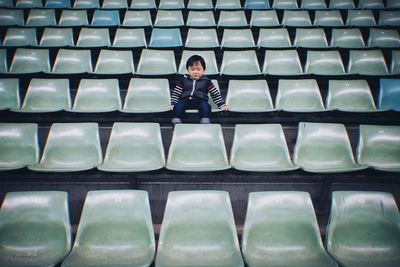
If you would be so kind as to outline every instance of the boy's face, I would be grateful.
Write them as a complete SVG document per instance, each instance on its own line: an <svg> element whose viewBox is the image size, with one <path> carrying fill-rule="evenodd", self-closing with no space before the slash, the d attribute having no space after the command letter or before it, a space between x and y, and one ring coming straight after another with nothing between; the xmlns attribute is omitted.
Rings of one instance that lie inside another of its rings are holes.
<svg viewBox="0 0 400 267"><path fill-rule="evenodd" d="M201 62L196 62L191 66L189 66L188 71L189 74L192 79L198 79L203 76L204 71L205 71L203 67L200 63Z"/></svg>

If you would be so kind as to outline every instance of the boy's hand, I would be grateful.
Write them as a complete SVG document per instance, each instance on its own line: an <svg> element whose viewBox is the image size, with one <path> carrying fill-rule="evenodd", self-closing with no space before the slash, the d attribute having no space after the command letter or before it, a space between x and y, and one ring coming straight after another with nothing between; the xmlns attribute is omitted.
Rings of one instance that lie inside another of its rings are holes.
<svg viewBox="0 0 400 267"><path fill-rule="evenodd" d="M169 105L168 108L168 110L173 110L174 109L174 105Z"/></svg>
<svg viewBox="0 0 400 267"><path fill-rule="evenodd" d="M225 104L221 106L221 109L225 110L223 111L228 111L229 109L229 107Z"/></svg>

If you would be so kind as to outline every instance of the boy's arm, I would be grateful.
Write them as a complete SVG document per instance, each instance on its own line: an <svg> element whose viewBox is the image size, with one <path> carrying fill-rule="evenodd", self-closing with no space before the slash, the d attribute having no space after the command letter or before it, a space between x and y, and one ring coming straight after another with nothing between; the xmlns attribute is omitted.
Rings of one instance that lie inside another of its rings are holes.
<svg viewBox="0 0 400 267"><path fill-rule="evenodd" d="M184 83L178 81L175 87L172 92L171 99L171 106L173 106L177 104L182 93L183 88L182 85Z"/></svg>
<svg viewBox="0 0 400 267"><path fill-rule="evenodd" d="M212 98L215 104L220 108L223 108L221 107L225 106L225 102L221 95L219 91L212 82L211 79L208 85L208 91L209 91Z"/></svg>

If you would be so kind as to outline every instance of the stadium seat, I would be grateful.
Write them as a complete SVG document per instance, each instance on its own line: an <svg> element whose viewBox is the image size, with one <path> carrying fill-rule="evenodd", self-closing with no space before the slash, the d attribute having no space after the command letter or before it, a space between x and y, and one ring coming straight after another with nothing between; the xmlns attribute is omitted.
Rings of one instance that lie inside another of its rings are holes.
<svg viewBox="0 0 400 267"><path fill-rule="evenodd" d="M76 238L72 251L63 262L62 267L89 266L99 266L104 265L111 266L130 267L149 266L153 260L155 252L155 243L149 201L147 192L136 190L100 190L96 191L89 191L86 196L80 220Z"/></svg>
<svg viewBox="0 0 400 267"><path fill-rule="evenodd" d="M108 145L103 164L98 167L99 170L111 172L139 172L150 171L160 169L165 166L165 161L164 150L161 137L160 127L158 123L114 123Z"/></svg>
<svg viewBox="0 0 400 267"><path fill-rule="evenodd" d="M307 59L305 67L305 73L319 75L341 75L345 74L345 70L339 51L334 50L330 51L315 51L307 50Z"/></svg>
<svg viewBox="0 0 400 267"><path fill-rule="evenodd" d="M144 10L150 10L158 8L156 6L155 0L134 0L136 1L131 1L131 5L130 7L131 9Z"/></svg>
<svg viewBox="0 0 400 267"><path fill-rule="evenodd" d="M214 102L209 92L208 94L208 104L209 104L211 108L211 112L220 112L222 111ZM212 79L211 81L220 93L219 83L216 79ZM194 109L187 109L186 112L189 113L198 113L198 110Z"/></svg>
<svg viewBox="0 0 400 267"><path fill-rule="evenodd" d="M70 224L68 206L68 196L66 192L56 191L26 191L24 192L10 192L6 194L0 212L0 233L1 239L0 264L2 267L21 266L56 266L69 252L71 248L71 238L72 232Z"/></svg>
<svg viewBox="0 0 400 267"><path fill-rule="evenodd" d="M120 20L119 11L117 10L95 10L93 16L91 24L91 26L100 27L111 27L120 26Z"/></svg>
<svg viewBox="0 0 400 267"><path fill-rule="evenodd" d="M127 0L103 0L102 9L127 9L128 7L128 5Z"/></svg>
<svg viewBox="0 0 400 267"><path fill-rule="evenodd" d="M398 50L392 50L392 56L390 70L391 74L398 75L396 74L400 74L400 51Z"/></svg>
<svg viewBox="0 0 400 267"><path fill-rule="evenodd" d="M301 3L301 8L303 9L310 10L314 10L318 9L318 10L322 9L326 9L327 7L325 0L302 0Z"/></svg>
<svg viewBox="0 0 400 267"><path fill-rule="evenodd" d="M381 171L400 172L400 126L366 125L360 125L359 128L360 129L357 156L357 160L358 164L368 166Z"/></svg>
<svg viewBox="0 0 400 267"><path fill-rule="evenodd" d="M221 43L221 47L224 48L243 48L243 49L256 47L255 46L253 35L251 30L249 29L225 29L223 33L223 37Z"/></svg>
<svg viewBox="0 0 400 267"><path fill-rule="evenodd" d="M19 84L19 79L0 79L0 110L11 109L19 109L20 105Z"/></svg>
<svg viewBox="0 0 400 267"><path fill-rule="evenodd" d="M242 242L242 250L245 261L249 267L269 267L300 266L338 267L338 265L328 254L325 250L321 238L319 228L311 197L308 192L292 191L283 191L279 192L254 192L249 194L246 217L243 231Z"/></svg>
<svg viewBox="0 0 400 267"><path fill-rule="evenodd" d="M265 58L263 68L263 73L269 75L299 75L303 74L302 66L300 60L297 50L265 50Z"/></svg>
<svg viewBox="0 0 400 267"><path fill-rule="evenodd" d="M379 14L379 25L386 26L400 26L400 11L395 11L381 10Z"/></svg>
<svg viewBox="0 0 400 267"><path fill-rule="evenodd" d="M100 8L99 0L75 0L74 3L74 9L96 9Z"/></svg>
<svg viewBox="0 0 400 267"><path fill-rule="evenodd" d="M232 209L228 192L220 191L179 191L169 192L162 224L161 226L158 247L155 264L156 267L165 267L188 266L194 267L207 266L218 266L243 267L244 265L240 251Z"/></svg>
<svg viewBox="0 0 400 267"><path fill-rule="evenodd" d="M143 49L138 65L136 74L143 75L156 75L154 76L176 74L177 70L176 69L176 64L175 60L174 51L170 50L161 50Z"/></svg>
<svg viewBox="0 0 400 267"><path fill-rule="evenodd" d="M36 46L37 44L36 33L36 29L34 28L8 28L5 36L3 40L3 46L8 47L17 47L32 46Z"/></svg>
<svg viewBox="0 0 400 267"><path fill-rule="evenodd" d="M358 3L358 8L361 9L384 9L384 5L382 0L359 0Z"/></svg>
<svg viewBox="0 0 400 267"><path fill-rule="evenodd" d="M0 3L0 7L13 7L13 1L9 0L1 0Z"/></svg>
<svg viewBox="0 0 400 267"><path fill-rule="evenodd" d="M371 28L370 31L368 42L368 46L371 47L380 47L389 48L391 47L396 48L400 47L400 36L397 30L385 29L377 29Z"/></svg>
<svg viewBox="0 0 400 267"><path fill-rule="evenodd" d="M187 27L215 27L216 25L214 15L212 11L189 11L189 12L186 24Z"/></svg>
<svg viewBox="0 0 400 267"><path fill-rule="evenodd" d="M357 165L354 159L349 138L347 134L345 126L342 124L324 123L314 123L300 122L299 124L296 144L294 150L294 156L293 160L295 165L308 172L325 173L334 173L354 171L363 169L366 167Z"/></svg>
<svg viewBox="0 0 400 267"><path fill-rule="evenodd" d="M73 32L72 28L45 28L42 35L40 42L40 47L73 47L74 45Z"/></svg>
<svg viewBox="0 0 400 267"><path fill-rule="evenodd" d="M315 13L314 25L316 26L331 27L340 27L344 26L343 20L341 14L339 10L316 10Z"/></svg>
<svg viewBox="0 0 400 267"><path fill-rule="evenodd" d="M284 10L283 21L282 19L282 24L288 27L308 27L312 26L311 20L308 11L287 10Z"/></svg>
<svg viewBox="0 0 400 267"><path fill-rule="evenodd" d="M23 26L25 25L24 20L24 15L23 10L19 9L2 9L4 8L0 9L0 26Z"/></svg>
<svg viewBox="0 0 400 267"><path fill-rule="evenodd" d="M20 74L36 73L43 72L49 72L50 70L49 50L45 49L35 49L17 48L16 52L15 52L9 72L11 73Z"/></svg>
<svg viewBox="0 0 400 267"><path fill-rule="evenodd" d="M86 26L89 24L88 21L87 11L85 10L62 10L62 11L58 26L63 27L75 27Z"/></svg>
<svg viewBox="0 0 400 267"><path fill-rule="evenodd" d="M123 51L117 50L112 50L102 49L97 60L96 66L94 70L94 74L110 75L127 74L135 74L133 59L132 51L130 50Z"/></svg>
<svg viewBox="0 0 400 267"><path fill-rule="evenodd" d="M184 50L182 53L181 61L180 62L178 74L185 74L187 73L186 64L187 60L193 55L197 55L201 56L205 60L206 66L206 68L204 74L207 75L215 75L219 74L215 53L214 51L203 51L205 50L198 51L194 51Z"/></svg>
<svg viewBox="0 0 400 267"><path fill-rule="evenodd" d="M45 3L45 8L54 9L67 8L71 8L71 4L70 0L46 0Z"/></svg>
<svg viewBox="0 0 400 267"><path fill-rule="evenodd" d="M52 71L53 74L69 74L88 73L92 72L91 51L89 50L83 50L59 49Z"/></svg>
<svg viewBox="0 0 400 267"><path fill-rule="evenodd" d="M323 48L328 46L327 38L326 37L325 32L323 29L319 28L313 29L309 29L297 28L296 31L296 37L294 42L294 46L312 48Z"/></svg>
<svg viewBox="0 0 400 267"><path fill-rule="evenodd" d="M386 63L383 55L381 50L368 50L364 51L358 50L350 50L350 55L348 67L348 73L352 74L369 75L387 75L388 71Z"/></svg>
<svg viewBox="0 0 400 267"><path fill-rule="evenodd" d="M130 29L118 28L115 35L113 42L112 47L119 48L129 48L146 47L147 45L146 41L145 32L143 28L134 29Z"/></svg>
<svg viewBox="0 0 400 267"><path fill-rule="evenodd" d="M213 2L212 0L189 0L188 2L187 9L192 10L210 10L214 9Z"/></svg>
<svg viewBox="0 0 400 267"><path fill-rule="evenodd" d="M245 0L244 9L247 10L259 10L270 9L270 7L269 0Z"/></svg>
<svg viewBox="0 0 400 267"><path fill-rule="evenodd" d="M365 27L371 27L376 25L375 19L372 10L348 10L346 25L348 26Z"/></svg>
<svg viewBox="0 0 400 267"><path fill-rule="evenodd" d="M242 8L240 0L216 0L215 10L241 10Z"/></svg>
<svg viewBox="0 0 400 267"><path fill-rule="evenodd" d="M219 43L216 30L214 29L201 29L189 28L188 31L187 37L186 39L185 48L216 48L220 46Z"/></svg>
<svg viewBox="0 0 400 267"><path fill-rule="evenodd" d="M131 113L142 113L163 112L168 111L168 107L170 104L170 92L169 83L167 79L157 79L131 78L125 100L124 106L122 112Z"/></svg>
<svg viewBox="0 0 400 267"><path fill-rule="evenodd" d="M263 73L261 73L258 61L256 54L254 50L243 50L239 51L224 51L223 56L221 67L221 75L245 76L259 75Z"/></svg>
<svg viewBox="0 0 400 267"><path fill-rule="evenodd" d="M182 0L161 0L159 1L158 10L175 10L184 9L185 7L184 1Z"/></svg>
<svg viewBox="0 0 400 267"><path fill-rule="evenodd" d="M330 0L330 3L329 8L332 9L355 9L355 7L354 0Z"/></svg>
<svg viewBox="0 0 400 267"><path fill-rule="evenodd" d="M53 9L30 9L29 12L26 22L26 26L33 27L41 27L52 26L56 26L55 10Z"/></svg>
<svg viewBox="0 0 400 267"><path fill-rule="evenodd" d="M322 98L320 92L319 87L316 80L312 79L290 80L284 79L280 79L278 83L278 90L277 95L275 101L275 107L277 110L281 110L289 112L320 112L325 110Z"/></svg>
<svg viewBox="0 0 400 267"><path fill-rule="evenodd" d="M142 11L132 11L128 10L125 14L124 20L122 26L127 27L148 27L152 26L152 22L151 18L150 11L146 10Z"/></svg>
<svg viewBox="0 0 400 267"><path fill-rule="evenodd" d="M14 111L42 113L43 112L53 112L71 109L71 102L69 80L67 79L47 79L33 78L30 82L22 105L20 110L14 110Z"/></svg>
<svg viewBox="0 0 400 267"><path fill-rule="evenodd" d="M166 29L162 28L154 28L152 32L150 41L149 46L151 48L168 48L181 47L183 46L180 29L178 28L168 28Z"/></svg>
<svg viewBox="0 0 400 267"><path fill-rule="evenodd" d="M223 27L240 28L247 27L248 25L247 20L245 14L243 10L239 10L237 11L221 11L218 23L218 27Z"/></svg>
<svg viewBox="0 0 400 267"><path fill-rule="evenodd" d="M327 109L332 109L347 112L372 112L377 111L371 91L368 82L365 80L329 80L329 89L326 102Z"/></svg>
<svg viewBox="0 0 400 267"><path fill-rule="evenodd" d="M119 84L117 79L81 79L78 87L72 111L75 112L96 113L116 111L121 109L121 104L120 91Z"/></svg>
<svg viewBox="0 0 400 267"><path fill-rule="evenodd" d="M392 194L381 192L343 191L334 191L332 195L331 209L326 234L326 244L328 253L342 266L357 266L371 267L376 266L395 267L400 265L400 255L396 252L400 250L400 233L399 229L400 219L398 208Z"/></svg>
<svg viewBox="0 0 400 267"><path fill-rule="evenodd" d="M78 47L88 48L97 47L106 47L110 46L110 41L109 32L108 28L81 28L78 39L76 45Z"/></svg>
<svg viewBox="0 0 400 267"><path fill-rule="evenodd" d="M253 10L251 14L250 26L253 27L271 27L280 26L280 22L279 22L277 14L275 10Z"/></svg>
<svg viewBox="0 0 400 267"><path fill-rule="evenodd" d="M400 111L400 80L398 79L380 79L380 87L379 91L378 104L379 110L389 110Z"/></svg>
<svg viewBox="0 0 400 267"><path fill-rule="evenodd" d="M387 0L386 3L386 7L389 8L400 8L400 2L396 0Z"/></svg>
<svg viewBox="0 0 400 267"><path fill-rule="evenodd" d="M50 129L41 159L39 164L29 166L28 168L34 171L49 172L72 172L88 170L97 167L102 161L102 154L101 150L97 123L53 123Z"/></svg>
<svg viewBox="0 0 400 267"><path fill-rule="evenodd" d="M7 73L8 69L7 56L7 50L5 49L0 49L0 73Z"/></svg>
<svg viewBox="0 0 400 267"><path fill-rule="evenodd" d="M274 109L268 85L266 80L232 80L232 78L229 82L227 95L226 98L226 102L229 107L229 111L234 112L266 112L273 111Z"/></svg>
<svg viewBox="0 0 400 267"><path fill-rule="evenodd" d="M332 29L331 45L332 47L345 48L361 48L365 47L364 41L363 37L359 28L347 28L343 29Z"/></svg>
<svg viewBox="0 0 400 267"><path fill-rule="evenodd" d="M298 4L296 0L273 0L273 3L272 8L275 9L280 9L287 10L294 9L298 9Z"/></svg>
<svg viewBox="0 0 400 267"><path fill-rule="evenodd" d="M236 124L234 137L231 151L230 160L231 167L238 170L260 172L270 172L289 171L299 168L292 164L283 130L281 124Z"/></svg>
<svg viewBox="0 0 400 267"><path fill-rule="evenodd" d="M170 170L181 171L192 171L196 172L201 171L216 171L228 169L230 168L227 157L226 150L222 133L222 127L218 124L177 124L174 130L172 140L169 149L168 158L166 168Z"/></svg>
<svg viewBox="0 0 400 267"><path fill-rule="evenodd" d="M38 132L38 125L35 123L0 123L0 170L4 171L18 169L37 163L39 157Z"/></svg>
<svg viewBox="0 0 400 267"><path fill-rule="evenodd" d="M184 26L184 22L183 18L182 11L178 10L158 10L154 25L156 27L179 27Z"/></svg>
<svg viewBox="0 0 400 267"><path fill-rule="evenodd" d="M42 8L43 6L43 4L41 0L17 0L15 3L15 8L27 8L25 9L32 8Z"/></svg>
<svg viewBox="0 0 400 267"><path fill-rule="evenodd" d="M259 32L259 35L257 45L258 47L273 48L279 48L292 47L292 46L288 31L286 28L261 28Z"/></svg>

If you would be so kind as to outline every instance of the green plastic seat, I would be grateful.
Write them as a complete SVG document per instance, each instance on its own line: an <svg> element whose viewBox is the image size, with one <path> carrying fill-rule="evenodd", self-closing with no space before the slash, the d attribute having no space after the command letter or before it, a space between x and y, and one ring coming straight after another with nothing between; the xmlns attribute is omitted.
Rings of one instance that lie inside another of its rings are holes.
<svg viewBox="0 0 400 267"><path fill-rule="evenodd" d="M120 110L122 105L121 104L120 91L119 84L117 79L81 79L79 84L72 111L75 112L98 113L103 112L109 112L113 111Z"/></svg>
<svg viewBox="0 0 400 267"><path fill-rule="evenodd" d="M400 230L399 232L400 218L399 212L393 194L382 192L340 191L332 192L332 201L329 222L327 227L326 240L327 252L342 266L367 267L383 266L388 267L395 267L400 265L400 256L398 252L400 249Z"/></svg>
<svg viewBox="0 0 400 267"><path fill-rule="evenodd" d="M95 74L109 75L130 74L134 74L135 72L134 68L132 51L128 50L122 51L102 49L100 52L94 71Z"/></svg>
<svg viewBox="0 0 400 267"><path fill-rule="evenodd" d="M149 266L153 260L155 252L155 247L154 234L148 196L148 192L136 190L100 190L98 191L90 191L87 193L81 216L74 246L71 252L63 262L62 267L89 266L105 266L136 267Z"/></svg>
<svg viewBox="0 0 400 267"><path fill-rule="evenodd" d="M136 74L143 75L153 75L155 76L176 74L176 64L175 60L174 51L170 50L161 50L143 49L138 65Z"/></svg>
<svg viewBox="0 0 400 267"><path fill-rule="evenodd" d="M329 8L332 9L355 9L355 7L354 0L330 0L330 3Z"/></svg>
<svg viewBox="0 0 400 267"><path fill-rule="evenodd" d="M344 29L332 29L331 45L332 47L347 48L361 48L365 47L364 41L363 37L359 28L348 28Z"/></svg>
<svg viewBox="0 0 400 267"><path fill-rule="evenodd" d="M243 10L238 10L236 11L222 11L220 12L220 16L218 22L218 27L225 27L240 28L247 27L248 25L247 20L245 14Z"/></svg>
<svg viewBox="0 0 400 267"><path fill-rule="evenodd" d="M305 72L309 74L324 75L344 75L345 71L344 67L339 51L334 50L332 51L313 51L309 50L307 53L307 59L305 67Z"/></svg>
<svg viewBox="0 0 400 267"><path fill-rule="evenodd" d="M72 28L45 28L40 41L40 47L73 47L74 45L73 33Z"/></svg>
<svg viewBox="0 0 400 267"><path fill-rule="evenodd" d="M287 10L294 9L298 9L298 4L296 0L274 0L273 3L272 8L275 9L280 9Z"/></svg>
<svg viewBox="0 0 400 267"><path fill-rule="evenodd" d="M275 107L277 110L281 110L289 112L321 112L325 110L322 98L320 92L319 87L316 80L312 79L290 80L280 79L278 83L278 90L277 95L275 101Z"/></svg>
<svg viewBox="0 0 400 267"><path fill-rule="evenodd" d="M0 49L0 73L7 73L8 69L7 56L7 50L5 49Z"/></svg>
<svg viewBox="0 0 400 267"><path fill-rule="evenodd" d="M269 0L246 0L244 5L244 9L247 10L261 10L268 9L272 8L270 6Z"/></svg>
<svg viewBox="0 0 400 267"><path fill-rule="evenodd" d="M389 8L400 8L400 2L396 0L387 0L386 3L386 7Z"/></svg>
<svg viewBox="0 0 400 267"><path fill-rule="evenodd" d="M158 9L156 18L154 24L155 27L179 27L184 26L184 22L183 18L182 11L178 10L159 10Z"/></svg>
<svg viewBox="0 0 400 267"><path fill-rule="evenodd" d="M210 10L214 9L213 5L213 1L211 0L189 0L188 2L187 9L192 10Z"/></svg>
<svg viewBox="0 0 400 267"><path fill-rule="evenodd" d="M269 75L302 75L303 71L299 56L297 50L265 50L265 57L263 67L263 73Z"/></svg>
<svg viewBox="0 0 400 267"><path fill-rule="evenodd" d="M303 10L297 11L299 10L285 10L283 15L282 24L289 27L308 27L312 26L310 17L308 11Z"/></svg>
<svg viewBox="0 0 400 267"><path fill-rule="evenodd" d="M35 49L17 48L16 52L15 52L9 72L11 73L20 74L34 73L45 72L50 72L50 67L49 50L45 49Z"/></svg>
<svg viewBox="0 0 400 267"><path fill-rule="evenodd" d="M151 18L150 11L146 10L142 11L131 10L127 10L125 14L122 26L127 27L150 27L152 26L152 22Z"/></svg>
<svg viewBox="0 0 400 267"><path fill-rule="evenodd" d="M326 9L327 7L325 0L302 0L301 3L301 7L302 9L311 10L322 9Z"/></svg>
<svg viewBox="0 0 400 267"><path fill-rule="evenodd" d="M220 267L224 266L237 267L243 267L244 265L240 251L232 209L228 192L220 191L205 191L177 191L169 193L160 232L157 255L156 256L155 267L165 267L188 266L194 267L207 266Z"/></svg>
<svg viewBox="0 0 400 267"><path fill-rule="evenodd" d="M366 165L378 170L394 172L400 172L400 126L365 125L360 125L359 130L360 130L357 156L357 160L360 165Z"/></svg>
<svg viewBox="0 0 400 267"><path fill-rule="evenodd" d="M339 10L316 10L315 13L314 25L316 26L331 27L339 27L344 26L344 23L341 14Z"/></svg>
<svg viewBox="0 0 400 267"><path fill-rule="evenodd" d="M15 7L18 8L42 8L43 6L43 4L41 0L17 0L15 4Z"/></svg>
<svg viewBox="0 0 400 267"><path fill-rule="evenodd" d="M235 131L230 158L230 163L232 168L244 171L267 172L290 171L298 168L291 161L283 130L281 124L236 124Z"/></svg>
<svg viewBox="0 0 400 267"><path fill-rule="evenodd" d="M97 123L53 123L50 129L41 159L39 164L29 166L29 169L36 171L47 172L71 172L88 170L96 167L102 163L102 154L101 150Z"/></svg>
<svg viewBox="0 0 400 267"><path fill-rule="evenodd" d="M234 112L267 112L275 110L272 101L269 88L266 80L230 80L229 82L227 95L226 98L226 102L229 107L229 111Z"/></svg>
<svg viewBox="0 0 400 267"><path fill-rule="evenodd" d="M53 9L31 9L29 12L26 22L26 26L33 27L55 26L56 26L55 10Z"/></svg>
<svg viewBox="0 0 400 267"><path fill-rule="evenodd" d="M392 50L392 56L390 68L390 73L393 74L400 74L400 51L396 50Z"/></svg>
<svg viewBox="0 0 400 267"><path fill-rule="evenodd" d="M346 25L348 26L365 27L371 27L376 25L376 23L372 10L348 10Z"/></svg>
<svg viewBox="0 0 400 267"><path fill-rule="evenodd" d="M334 173L354 171L364 169L367 167L357 165L354 159L348 135L345 126L342 124L326 123L312 123L300 122L298 128L298 132L296 144L294 150L293 160L295 165L308 172L319 173Z"/></svg>
<svg viewBox="0 0 400 267"><path fill-rule="evenodd" d="M3 46L8 47L15 47L32 46L36 46L37 44L36 33L36 29L34 28L8 28L5 36L3 40Z"/></svg>
<svg viewBox="0 0 400 267"><path fill-rule="evenodd" d="M359 0L358 3L358 8L361 9L384 9L384 5L382 0Z"/></svg>
<svg viewBox="0 0 400 267"><path fill-rule="evenodd" d="M182 47L183 45L182 40L181 33L179 28L155 28L152 30L151 39L150 37L149 47L154 48L169 48Z"/></svg>
<svg viewBox="0 0 400 267"><path fill-rule="evenodd" d="M92 20L91 22L91 26L96 27L119 27L120 25L120 18L119 11L117 10L110 10L96 9L93 14Z"/></svg>
<svg viewBox="0 0 400 267"><path fill-rule="evenodd" d="M160 127L158 123L114 123L108 145L103 164L98 167L99 170L113 172L139 172L150 171L160 169L165 166L165 160L163 144L162 143Z"/></svg>
<svg viewBox="0 0 400 267"><path fill-rule="evenodd" d="M0 3L0 7L13 7L13 1L9 0L1 0Z"/></svg>
<svg viewBox="0 0 400 267"><path fill-rule="evenodd" d="M127 9L128 7L128 5L127 0L103 0L102 7L102 9Z"/></svg>
<svg viewBox="0 0 400 267"><path fill-rule="evenodd" d="M296 31L296 37L294 41L294 45L299 47L314 48L323 48L328 46L327 37L326 39L325 31L322 29L316 28L318 29L307 29L297 28Z"/></svg>
<svg viewBox="0 0 400 267"><path fill-rule="evenodd" d="M216 24L213 11L196 11L190 10L188 16L186 23L186 26L189 27L195 27L193 28L200 27L214 27L217 25Z"/></svg>
<svg viewBox="0 0 400 267"><path fill-rule="evenodd" d="M288 31L286 28L270 28L272 29L261 28L259 34L259 36L257 44L258 47L273 48L281 48L292 47L292 46Z"/></svg>
<svg viewBox="0 0 400 267"><path fill-rule="evenodd" d="M389 48L391 47L396 48L400 47L400 36L397 30L385 29L377 29L371 28L369 37L368 42L368 46L371 47L380 47Z"/></svg>
<svg viewBox="0 0 400 267"><path fill-rule="evenodd" d="M250 29L225 29L223 33L223 37L221 43L221 47L224 48L240 48L244 49L251 48L255 47L255 44L252 32Z"/></svg>
<svg viewBox="0 0 400 267"><path fill-rule="evenodd" d="M136 1L132 1L130 7L131 9L144 10L149 10L158 8L156 6L155 0L134 0Z"/></svg>
<svg viewBox="0 0 400 267"><path fill-rule="evenodd" d="M19 109L20 105L19 84L19 79L0 79L0 110L11 109Z"/></svg>
<svg viewBox="0 0 400 267"><path fill-rule="evenodd" d="M187 37L186 39L185 48L216 48L220 46L219 43L217 35L216 29L203 29L189 28L188 31Z"/></svg>
<svg viewBox="0 0 400 267"><path fill-rule="evenodd" d="M222 127L218 124L179 124L175 126L169 150L166 168L171 170L180 171L215 171L228 169L230 168L227 157L226 150L222 133Z"/></svg>
<svg viewBox="0 0 400 267"><path fill-rule="evenodd" d="M400 111L400 80L398 79L380 79L380 86L379 91L378 102L379 110L389 110Z"/></svg>
<svg viewBox="0 0 400 267"><path fill-rule="evenodd" d="M242 237L242 250L245 261L249 267L287 267L291 266L302 267L338 267L338 265L328 254L325 250L321 239L317 219L309 192L289 191L282 191L280 192L254 192L249 194L246 217Z"/></svg>
<svg viewBox="0 0 400 267"><path fill-rule="evenodd" d="M168 107L170 104L170 92L169 83L167 79L156 79L132 78L130 81L127 94L126 93L125 101L122 112L131 113L145 113L160 112L164 112L168 111Z"/></svg>
<svg viewBox="0 0 400 267"><path fill-rule="evenodd" d="M161 9L168 10L178 10L186 8L183 0L161 0L159 1L158 10L163 10Z"/></svg>
<svg viewBox="0 0 400 267"><path fill-rule="evenodd" d="M348 112L372 112L377 111L371 91L368 82L365 80L329 80L329 89L326 102L327 109L333 109Z"/></svg>
<svg viewBox="0 0 400 267"><path fill-rule="evenodd" d="M221 67L221 75L244 76L260 75L261 74L259 65L258 60L256 54L254 50L244 50L240 51L224 51L223 56Z"/></svg>
<svg viewBox="0 0 400 267"><path fill-rule="evenodd" d="M88 20L87 11L85 10L77 10L73 9L75 10L62 10L61 17L60 17L58 26L63 27L75 27L86 26L89 24ZM77 2L76 0L75 3Z"/></svg>
<svg viewBox="0 0 400 267"><path fill-rule="evenodd" d="M71 8L71 1L69 0L46 0L45 3L45 8L55 9L66 8Z"/></svg>
<svg viewBox="0 0 400 267"><path fill-rule="evenodd" d="M21 9L2 9L4 8L0 9L0 26L15 26L15 25L19 26L23 26L25 25L24 18L24 11Z"/></svg>
<svg viewBox="0 0 400 267"><path fill-rule="evenodd" d="M38 163L39 154L38 136L38 126L34 123L0 123L0 170L11 170L23 168L30 165Z"/></svg>
<svg viewBox="0 0 400 267"><path fill-rule="evenodd" d="M253 10L251 14L250 26L253 27L272 27L279 26L280 24L277 14L275 10Z"/></svg>
<svg viewBox="0 0 400 267"><path fill-rule="evenodd" d="M146 41L145 32L143 28L133 29L129 29L117 28L115 36L113 42L112 47L119 48L131 48L146 47L147 45Z"/></svg>
<svg viewBox="0 0 400 267"><path fill-rule="evenodd" d="M365 51L357 50L350 50L350 55L348 67L348 73L352 74L369 75L388 75L388 69L386 64L385 59L381 50L369 50Z"/></svg>
<svg viewBox="0 0 400 267"><path fill-rule="evenodd" d="M53 66L52 73L57 74L70 74L87 73L92 72L91 51L89 50L85 50L59 49L55 62Z"/></svg>
<svg viewBox="0 0 400 267"><path fill-rule="evenodd" d="M215 52L211 50L209 51L196 51L184 50L182 53L181 61L180 62L178 74L185 74L187 73L186 64L187 60L193 55L200 55L205 61L206 65L206 69L204 73L206 75L215 75L219 74L215 53Z"/></svg>
<svg viewBox="0 0 400 267"><path fill-rule="evenodd" d="M100 8L99 0L75 0L74 3L74 9L96 9Z"/></svg>
<svg viewBox="0 0 400 267"><path fill-rule="evenodd" d="M241 10L242 8L240 0L216 0L215 9L218 10Z"/></svg>
<svg viewBox="0 0 400 267"><path fill-rule="evenodd" d="M106 47L110 46L110 41L109 32L108 28L81 28L78 39L76 45L78 47L88 48L97 47Z"/></svg>
<svg viewBox="0 0 400 267"><path fill-rule="evenodd" d="M56 266L69 253L71 246L71 237L72 233L69 219L68 202L68 196L66 192L48 191L27 191L25 192L13 192L7 193L3 202L0 212L0 244L2 248L0 251L0 266L5 267L22 266L26 267L33 266Z"/></svg>

